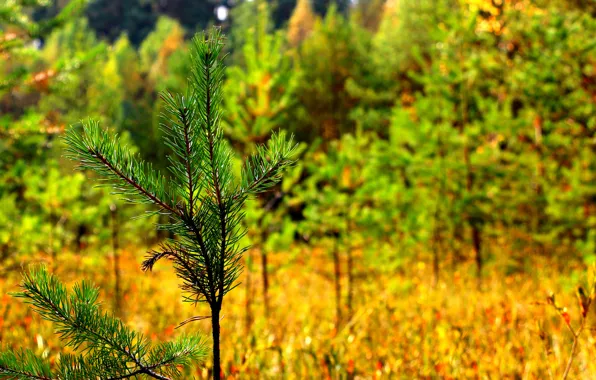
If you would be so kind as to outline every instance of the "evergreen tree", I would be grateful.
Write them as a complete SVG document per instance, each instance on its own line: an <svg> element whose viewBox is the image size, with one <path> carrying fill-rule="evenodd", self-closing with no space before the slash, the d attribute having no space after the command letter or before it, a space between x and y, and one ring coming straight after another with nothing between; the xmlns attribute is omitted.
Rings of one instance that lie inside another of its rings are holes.
<svg viewBox="0 0 596 380"><path fill-rule="evenodd" d="M445 251L450 248L458 256L468 244L471 248L480 275L490 246L487 242L506 233L514 242L521 233L527 246L542 252L575 250L593 260L594 235L589 232L593 223L593 160L587 160L589 140L585 137L593 135L593 104L577 105L577 99L588 98L593 92L592 58L594 45L577 44L585 30L593 30L594 24L590 16L550 5L532 10L534 16L527 19L528 24L518 23L528 10L511 7L500 7L488 3L475 6L457 8L432 34L438 42L430 50L432 60L422 65L420 74L411 73L412 80L420 89L409 102L400 102L393 110L391 138L401 151L391 153L396 171L406 173L420 199L412 205L424 205L429 198L436 198L436 206L428 204L425 210L437 210L434 217L423 210L409 211L436 226L432 231L419 227L420 237ZM537 67L550 67L542 71Z"/></svg>
<svg viewBox="0 0 596 380"><path fill-rule="evenodd" d="M56 17L36 22L29 16L33 8L44 5L44 1L19 1L8 1L0 4L0 53L3 59L0 63L0 105L3 110L3 114L0 118L0 132L4 137L32 132L26 128L32 126L34 117L22 117L23 123L17 128L13 128L9 131L7 119L14 122L19 120L19 107L24 108L31 105L32 100L28 98L25 104L12 104L7 101L16 98L27 98L27 91L47 92L50 80L60 73L72 72L75 68L71 61L66 59L61 59L49 67L40 67L41 56L37 47L41 39L46 38L54 29L59 29L75 18L82 8L83 1L71 1Z"/></svg>
<svg viewBox="0 0 596 380"><path fill-rule="evenodd" d="M147 79L158 86L160 85L159 81L162 81L169 76L175 78L173 75L168 75L168 59L179 50L184 50L184 30L178 22L168 17L161 17L157 22L155 29L148 35L139 48L139 53L142 67L146 70ZM162 91L166 89L157 87L157 91Z"/></svg>
<svg viewBox="0 0 596 380"><path fill-rule="evenodd" d="M77 45L77 49L52 49L59 43L64 42L66 36L77 36L72 40L90 42L84 29L77 33L72 33L76 15L82 10L83 1L72 1L53 18L36 21L30 16L36 9L48 3L40 1L11 1L0 4L0 65L0 176L0 203L8 207L0 207L0 257L4 264L15 265L4 260L19 258L20 254L47 247L51 253L56 245L67 240L65 235L56 237L54 232L62 227L55 225L62 219L64 208L58 207L53 211L42 195L44 188L38 185L51 176L61 181L56 187L77 183L77 178L55 175L57 150L54 138L62 132L65 121L57 111L65 102L70 104L66 111L84 110L84 102L70 103L72 91L65 91L64 100L59 95L65 88L74 89L76 85L69 87L67 83L79 83L91 61L99 55L104 46L93 47ZM60 204L71 196L66 196L55 201ZM45 49L40 49L41 40L46 42ZM30 244L14 244L25 241Z"/></svg>
<svg viewBox="0 0 596 380"><path fill-rule="evenodd" d="M366 29L372 32L376 32L381 22L384 13L383 11L385 3L385 0L359 0L355 4L351 14L357 23Z"/></svg>
<svg viewBox="0 0 596 380"><path fill-rule="evenodd" d="M230 149L225 143L221 126L223 93L221 88L224 68L220 55L224 42L218 30L208 35L199 35L192 40L192 73L190 77L190 88L186 95L161 94L165 103L162 126L166 144L173 152L168 158L171 180L167 182L164 176L142 161L94 121L85 122L82 136L71 127L66 137L69 147L70 157L81 162L84 167L95 170L109 180L118 183L117 192L140 202L154 205L158 212L169 215L168 223L159 226L171 232L177 238L168 240L159 250L151 253L143 263L143 268L150 271L161 258L171 260L182 283L181 287L185 293L184 300L191 303L206 302L211 309L213 344L213 377L220 379L220 318L225 295L234 288L241 270L240 259L247 248L238 245L245 232L240 224L244 216L242 209L247 198L266 190L279 181L283 170L293 163L291 159L294 149L291 140L287 142L283 133L275 134L266 145L259 146L244 165L239 183L234 180Z"/></svg>
<svg viewBox="0 0 596 380"><path fill-rule="evenodd" d="M453 177L460 166L451 155L455 150L458 135L449 120L450 108L437 97L432 96L437 90L429 86L427 95L433 99L421 99L415 103L416 113L399 105L394 108L389 131L389 140L380 142L374 171L381 179L376 187L384 190L376 191L375 199L381 203L371 209L374 214L380 209L391 209L383 212L388 215L392 229L390 244L404 256L421 245L429 248L432 253L433 283L437 285L440 275L440 268L446 253L460 250L453 238L453 227L463 223L457 205L458 183ZM425 117L421 115L428 115L433 117Z"/></svg>
<svg viewBox="0 0 596 380"><path fill-rule="evenodd" d="M500 174L498 146L490 144L491 131L484 120L494 104L489 104L484 100L490 97L497 85L502 68L495 64L495 56L491 54L496 34L476 30L478 13L469 11L465 8L458 8L447 21L450 27L443 30L437 28L436 32L443 41L433 48L435 58L422 74L412 76L425 89L415 101L416 116L424 123L429 122L440 125L447 123L449 130L436 129L431 138L426 138L422 145L439 152L445 152L436 162L443 163L446 158L451 164L445 168L447 173L446 183L433 181L435 187L442 188L451 198L453 233L456 242L471 242L479 285L485 261L487 226L493 224L491 206L499 206L490 200L490 186ZM427 150L421 147L413 150L417 155L428 154ZM425 175L431 175L432 171L427 171Z"/></svg>
<svg viewBox="0 0 596 380"><path fill-rule="evenodd" d="M593 261L596 244L596 191L594 178L596 170L593 138L596 132L595 104L585 99L593 99L596 90L594 70L596 43L593 37L596 30L596 21L586 10L577 9L573 2L556 2L547 4L522 22L514 23L503 31L502 44L507 47L503 60L514 68L505 72L511 120L506 142L509 153L507 176L512 187L504 190L514 208L509 214L509 223L523 223L534 240L543 249L553 243L563 249L580 252L586 260ZM505 21L522 19L522 12L516 9L507 9L501 18Z"/></svg>
<svg viewBox="0 0 596 380"><path fill-rule="evenodd" d="M84 19L76 19L69 22L47 36L41 55L47 62L53 62L57 73L48 82L43 94L33 109L46 117L42 124L50 124L55 131L46 138L42 144L44 153L39 165L29 165L22 176L23 200L20 206L25 213L39 220L37 232L27 238L39 240L29 248L44 250L52 257L53 265L57 265L57 254L63 247L71 247L78 252L89 244L101 242L94 233L99 231L109 223L109 205L114 202L106 192L84 186L82 173L72 173L70 165L60 158L62 147L56 136L64 131L64 125L76 122L85 116L111 121L119 131L123 124L124 78L119 70L116 52L97 40ZM64 66L71 66L77 69L60 69ZM60 191L67 188L72 191Z"/></svg>
<svg viewBox="0 0 596 380"><path fill-rule="evenodd" d="M55 80L48 82L48 94L41 99L38 104L39 110L47 115L53 115L54 122L66 125L76 122L86 116L97 118L102 116L120 124L122 118L120 107L122 93L119 83L121 79L115 69L114 65L108 62L109 58L108 48L105 44L98 41L84 18L78 18L67 23L61 28L55 31L47 37L42 53L47 62L57 62L58 64L79 65L77 71L69 70L55 75ZM106 84L102 81L107 78Z"/></svg>
<svg viewBox="0 0 596 380"><path fill-rule="evenodd" d="M240 65L244 65L243 54L243 46L246 44L249 32L254 26L255 20L258 20L259 8L261 1L247 0L243 0L233 7L230 12L230 30L228 34L228 39L227 48L231 51L229 59L231 66ZM269 12L269 7L267 7L267 11ZM268 24L268 28L272 27Z"/></svg>
<svg viewBox="0 0 596 380"><path fill-rule="evenodd" d="M407 106L415 92L422 88L411 76L424 69L432 59L432 52L441 35L437 26L446 21L450 12L457 12L457 0L429 0L409 1L387 0L379 14L380 18L378 28L373 35L361 35L361 40L355 43L370 58L362 62L361 75L348 79L346 86L348 92L359 104L350 116L365 129L376 130L386 136L389 128L392 108L397 102Z"/></svg>
<svg viewBox="0 0 596 380"><path fill-rule="evenodd" d="M354 98L344 90L348 79L357 76L362 57L361 52L353 42L358 32L354 24L349 22L332 7L327 13L324 20L320 20L316 23L311 36L299 46L296 60L297 66L301 73L301 80L296 92L297 102L302 106L297 109L295 126L297 134L304 140L311 139L321 136L326 142L338 138L344 133L353 131L355 124L349 117L351 111L354 106Z"/></svg>
<svg viewBox="0 0 596 380"><path fill-rule="evenodd" d="M288 122L288 111L294 105L293 96L298 83L298 77L293 72L290 57L283 52L285 37L280 33L269 33L270 18L266 1L258 0L258 17L254 26L247 31L246 41L242 47L242 60L245 64L232 67L228 70L228 77L224 88L226 111L225 120L226 131L243 154L252 153L257 144L267 140L274 130Z"/></svg>
<svg viewBox="0 0 596 380"><path fill-rule="evenodd" d="M316 18L311 6L310 0L298 0L298 1L289 21L288 28L288 40L292 46L298 46L303 40L309 36L313 29Z"/></svg>

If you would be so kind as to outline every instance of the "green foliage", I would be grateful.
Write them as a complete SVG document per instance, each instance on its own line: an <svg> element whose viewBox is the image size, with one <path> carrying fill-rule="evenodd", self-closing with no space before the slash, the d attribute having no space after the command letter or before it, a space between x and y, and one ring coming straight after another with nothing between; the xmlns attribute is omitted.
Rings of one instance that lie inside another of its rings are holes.
<svg viewBox="0 0 596 380"><path fill-rule="evenodd" d="M404 0L340 2L323 13L331 1L277 1L202 2L186 7L187 1L92 1L84 18L78 16L80 1L10 1L0 3L0 278L11 281L10 271L30 261L50 261L54 269L68 270L62 255L75 254L76 260L95 262L107 252L113 253L116 300L132 295L119 288L119 253L136 252L133 242L152 248L142 267L149 270L164 257L173 263L186 302L206 302L211 309L215 365L201 374L241 376L258 368L260 377L296 370L287 358L303 355L303 340L274 330L283 306L304 301L300 298L267 297L268 273L286 289L318 283L310 274L322 275L321 287L328 291L326 280L334 276L337 308L336 340L325 342L328 331L305 328L314 361L299 359L305 369L341 376L369 376L360 366L373 368L377 362L357 358L361 351L379 347L373 329L358 329L358 323L376 314L380 326L391 326L407 337L413 325L394 325L396 311L419 316L415 328L431 319L439 332L458 314L422 284L429 276L425 263L430 260L436 289L464 289L467 283L446 288L438 279L449 264L459 277L462 263L476 261L478 275L502 264L506 273L534 270L534 261L559 259L565 265L596 261L595 114L596 100L595 7L588 2L555 0ZM230 310L246 309L247 336L233 335L238 348L223 356L224 370L219 371L219 337L224 297ZM227 51L219 34L187 41L190 31L214 18L213 7L232 6L230 22L222 22L230 38ZM261 256L261 279L247 272L245 292L233 306L228 293L240 282L243 256L251 269L251 255L243 255L250 243ZM399 289L426 298L413 309L395 305L380 277L404 280ZM46 362L17 350L1 359L26 372L51 376ZM423 376L447 376L441 359L453 337L440 335L445 348L426 356L422 345L415 356L430 369ZM509 342L485 307L496 300L471 292L479 301L474 328L490 323L499 343ZM78 378L67 368L92 368L91 357L65 356L50 368L60 378ZM267 324L262 324L250 308L261 283ZM389 377L403 368L403 358L379 358ZM65 142L69 156L90 171L72 173L73 165L62 158ZM288 272L297 262L313 266L306 277ZM478 377L486 363L453 375ZM143 360L156 362L171 349L162 346L153 359L149 350ZM270 366L261 350L279 356L280 367ZM278 348L290 336L293 355ZM115 208L117 196L137 204ZM357 353L352 370L342 353ZM295 147L284 138L291 131L301 143ZM231 67L224 72L222 58L229 50ZM262 325L273 340L259 343ZM297 154L303 156L300 165L290 168ZM318 302L321 316L330 302ZM429 334L425 344L432 347L436 337ZM99 189L88 186L99 177ZM97 311L96 328L104 314Z"/></svg>
<svg viewBox="0 0 596 380"><path fill-rule="evenodd" d="M48 1L40 0L26 1L22 0L6 1L0 5L0 52L7 58L0 66L1 70L6 66L10 67L15 64L10 73L7 77L0 77L0 96L5 91L23 82L31 72L25 65L19 64L21 59L26 59L36 54L30 44L33 39L46 37L54 29L60 27L80 13L87 0L77 0L71 1L55 17L38 22L33 21L30 16L31 9L48 5Z"/></svg>
<svg viewBox="0 0 596 380"><path fill-rule="evenodd" d="M391 117L391 110L394 104L404 102L415 91L421 88L412 80L411 75L421 70L427 63L432 61L435 44L440 43L441 33L437 26L450 19L449 15L458 11L459 6L455 0L436 0L400 1L388 0L380 13L379 28L374 34L360 34L359 42L360 50L371 58L363 61L360 75L348 79L346 86L348 93L357 100L358 105L350 114L354 122L366 129L375 130L386 136Z"/></svg>
<svg viewBox="0 0 596 380"><path fill-rule="evenodd" d="M447 28L437 28L435 35L439 42L431 51L433 59L420 74L410 75L423 90L415 94L412 104L396 105L393 118L391 140L399 146L397 167L415 181L417 205L425 205L428 199L437 199L437 217L420 209L408 211L424 220L437 220L439 230L426 236L441 236L441 245L449 240L453 250L467 240L478 250L482 250L482 239L499 236L498 228L524 228L538 246L555 241L572 249L573 241L580 247L591 239L583 228L591 226L589 199L593 193L584 181L593 177L593 171L581 153L588 141L582 137L593 132L591 117L574 99L576 95L585 99L590 90L579 82L586 81L581 56L590 61L591 44L572 45L584 31L594 28L591 19L571 12L560 16L553 10L537 13L530 26L509 27L503 34L484 28L488 25L511 25L522 16L520 9L511 9L489 16L463 10L453 13ZM566 194L574 189L573 202L565 203ZM570 87L561 88L560 83L568 83ZM470 238L464 238L466 231L470 231ZM547 71L537 68L549 65ZM543 34L549 36L541 43ZM494 46L508 46L505 50Z"/></svg>
<svg viewBox="0 0 596 380"><path fill-rule="evenodd" d="M284 46L284 36L280 33L270 33L270 15L265 1L257 1L257 22L246 31L245 42L241 47L241 60L242 64L229 69L224 89L226 112L225 118L226 132L239 146L243 153L250 153L254 148L255 143L263 142L270 136L273 131L288 123L287 117L290 109L294 104L294 95L299 79L291 66L290 56L280 53Z"/></svg>
<svg viewBox="0 0 596 380"><path fill-rule="evenodd" d="M58 333L66 345L83 352L83 355L63 355L55 371L51 371L49 365L38 358L31 351L23 350L15 352L5 351L0 354L0 378L11 379L122 379L142 376L159 379L179 378L181 374L179 367L187 367L192 363L205 360L208 350L203 338L199 336L181 336L176 340L151 346L149 340L141 334L131 330L121 321L101 311L98 301L99 290L86 281L76 285L71 292L54 276L50 274L44 269L34 269L24 275L21 292L15 295L33 308L42 318L55 324Z"/></svg>
<svg viewBox="0 0 596 380"><path fill-rule="evenodd" d="M144 158L152 162L160 169L165 169L163 157L168 153L160 142L162 138L161 123L161 116L163 104L159 99L159 92L182 92L186 84L186 79L190 70L190 61L184 37L184 31L177 21L162 16L158 21L155 30L149 34L138 50L138 56L135 62L137 66L135 73L138 77L138 87L133 89L127 96L127 103L132 117L128 117L126 128L130 131L134 141L139 147ZM128 66L120 66L124 69Z"/></svg>
<svg viewBox="0 0 596 380"><path fill-rule="evenodd" d="M353 99L345 90L347 80L352 76L356 75L363 57L352 40L359 32L356 26L352 24L342 16L332 7L327 13L324 20L317 20L311 35L300 44L297 60L297 64L301 74L300 84L296 91L297 102L302 106L296 112L295 130L298 136L304 139L313 139L320 135L326 140L336 139L344 133L354 130L354 122L348 117L353 105Z"/></svg>
<svg viewBox="0 0 596 380"><path fill-rule="evenodd" d="M515 130L521 138L513 147L518 155L518 161L512 164L518 173L523 167L535 190L536 217L548 219L548 223L535 221L532 232L539 241L557 241L567 246L579 241L578 247L587 255L592 255L592 251L581 248L585 244L592 247L594 241L589 232L594 226L593 204L594 194L594 171L593 144L589 138L595 132L594 103L584 101L594 94L593 67L595 60L595 42L589 36L596 28L593 18L584 12L572 11L565 13L558 13L555 8L549 8L549 12L542 14L538 13L527 20L525 25L512 28L506 38L516 44L510 47L515 69L509 72L510 95L516 106L514 117L519 120ZM522 119L532 120L532 125L521 126ZM544 66L545 71L537 70Z"/></svg>
<svg viewBox="0 0 596 380"><path fill-rule="evenodd" d="M268 175L267 171L274 169L263 160L276 154L270 147L269 152L260 144L266 140L274 141L282 136L278 131L290 123L289 112L295 105L295 91L299 82L299 75L293 71L290 56L284 53L285 41L283 32L270 32L271 24L270 11L266 1L261 0L250 3L246 1L238 11L254 13L253 25L235 31L242 34L242 38L235 37L234 41L243 41L243 46L237 46L235 51L237 66L230 68L224 88L226 113L224 119L225 132L231 137L232 143L241 156L257 153L253 158L249 158L242 171L245 182L255 182L258 190L263 190L256 200L247 204L247 216L245 221L248 231L247 241L260 250L265 312L269 316L268 288L269 282L267 256L271 248L289 247L293 239L293 229L287 216L288 184L292 182L291 177L286 176L281 186L275 186L274 191L264 192L282 180L278 177L274 183L257 180ZM246 266L252 272L250 258L246 258ZM244 183L243 187L248 187L250 183Z"/></svg>
<svg viewBox="0 0 596 380"><path fill-rule="evenodd" d="M292 130L303 141L325 140L317 149L325 151L340 137L361 128L357 138L370 145L369 168L371 185L364 187L389 204L392 211L370 209L368 216L398 232L393 243L410 247L435 243L437 233L451 250L466 251L472 223L490 239L520 227L533 244L542 248L553 243L590 257L594 245L593 166L593 88L594 44L588 36L594 25L592 7L574 2L520 2L497 4L468 0L357 3L348 18L331 8L322 21L308 11L308 32L290 47L283 38L293 27L274 32L273 19L285 5L273 10L266 1L243 2L232 9L231 37L233 65L224 77L222 123L236 156L246 156L278 129ZM131 148L138 146L143 159L162 170L168 162L162 159L173 148L162 144L161 114L170 112L181 98L167 95L160 102L158 92L183 93L184 79L191 68L183 24L163 16L137 51L124 34L111 46L96 39L84 19L75 18L79 2L70 2L55 22L35 22L29 15L37 3L16 1L3 5L1 25L3 35L1 51L9 58L0 63L3 83L0 120L2 177L0 187L2 202L24 211L3 210L3 252L35 252L54 235L51 251L77 242L78 229L89 231L104 228L109 195L80 187L59 158L61 146L55 139L66 125L87 117L110 123ZM287 189L260 196L258 209L278 197L274 212L265 213L255 210L249 219L258 223L252 241L267 240L266 226L288 218L290 203L283 197L307 176L319 176L314 166L284 185ZM48 201L52 180L60 182L55 188L74 187L76 195ZM164 182L181 175L180 167L154 180ZM17 247L7 242L26 235L29 245ZM37 51L30 43L35 37L43 37L44 47ZM175 207L182 194L166 194ZM296 5L297 15L309 7L308 1ZM152 13L165 11L158 4L149 2ZM302 210L293 209L292 219L302 219ZM380 8L376 18L366 12ZM93 241L89 232L81 239ZM128 209L131 216L142 209Z"/></svg>
<svg viewBox="0 0 596 380"><path fill-rule="evenodd" d="M168 187L163 177L120 144L117 137L112 137L95 122L85 123L82 136L71 128L66 138L69 148L69 157L80 162L84 168L92 169L117 186L117 191L124 196L136 195L139 201L153 204L161 212L169 215L169 223L161 225L179 238L170 240L158 251L151 254L143 264L144 269L152 269L156 262L163 258L170 259L174 264L177 274L183 282L182 288L186 293L184 299L189 302L207 301L212 311L214 346L214 373L219 375L219 316L225 294L235 287L241 268L239 261L245 249L238 244L245 231L239 226L243 218L242 207L247 197L263 191L278 182L284 169L292 164L293 144L281 133L273 136L266 146L259 147L244 165L240 182L234 180L232 168L232 152L223 139L223 131L220 125L223 98L222 85L224 68L220 55L223 45L221 34L217 30L209 35L199 35L194 38L192 53L193 69L189 80L190 87L186 95L163 94L165 105L162 125L166 144L173 152L168 158L173 184Z"/></svg>
<svg viewBox="0 0 596 380"><path fill-rule="evenodd" d="M165 178L154 171L150 165L145 163L136 155L131 154L130 148L121 145L117 136L111 136L107 130L102 129L96 121L91 120L83 124L83 133L82 138L74 128L70 128L67 133L65 139L68 146L69 158L79 160L85 164L84 168L97 171L100 175L113 182L122 181L121 186L116 189L116 193L125 197L127 201L131 201L136 194L135 200L146 203L152 203L165 211L173 212L174 206L174 200L166 183Z"/></svg>
<svg viewBox="0 0 596 380"><path fill-rule="evenodd" d="M254 29L255 19L259 20L259 14L262 7L266 8L268 18L270 18L270 10L266 1L262 1L242 0L230 10L230 16L231 26L228 35L229 42L226 45L231 52L228 61L231 67L244 64L243 51L243 47L250 38L249 35L250 31ZM271 28L271 25L266 26ZM270 30L265 31L270 33Z"/></svg>
<svg viewBox="0 0 596 380"><path fill-rule="evenodd" d="M91 92L98 87L98 76L93 72L102 66L105 49L86 28L86 21L74 18L81 10L82 1L72 1L53 19L36 22L29 16L33 8L47 3L11 1L4 5L0 27L0 40L9 43L0 47L4 59L0 65L0 80L3 84L0 93L0 103L5 111L0 119L0 133L2 140L0 147L0 197L7 208L2 208L1 227L4 231L1 246L3 266L10 266L23 259L22 254L44 251L53 253L74 242L80 243L84 236L80 232L87 229L83 224L97 226L102 219L85 220L86 212L79 213L74 210L93 209L87 203L93 198L97 199L97 193L81 191L81 177L66 175L59 170L59 151L56 147L55 136L61 132L65 122L73 122L84 114L117 114L118 104L117 88L97 94L115 101L104 101L97 107L91 104L92 93L81 96L81 90L90 84ZM43 50L36 48L33 41L42 37L46 43ZM91 212L97 216L102 213Z"/></svg>

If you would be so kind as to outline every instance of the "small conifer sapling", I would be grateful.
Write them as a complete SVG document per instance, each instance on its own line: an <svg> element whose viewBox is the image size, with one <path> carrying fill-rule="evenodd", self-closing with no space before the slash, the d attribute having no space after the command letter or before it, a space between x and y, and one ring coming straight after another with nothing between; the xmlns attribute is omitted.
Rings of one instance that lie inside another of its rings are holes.
<svg viewBox="0 0 596 380"><path fill-rule="evenodd" d="M220 355L220 320L224 296L235 287L242 269L240 260L247 248L240 245L245 232L241 225L244 215L243 206L247 198L264 191L280 181L283 170L292 165L295 145L283 132L272 135L268 143L260 146L244 163L239 182L234 178L232 163L233 152L224 140L220 121L222 117L222 85L224 70L221 53L223 46L223 38L219 30L215 29L210 34L198 34L192 41L192 70L189 80L189 89L185 95L161 94L165 104L161 125L167 146L172 154L168 156L170 179L159 173L120 144L117 136L112 136L94 121L84 122L82 135L71 128L66 137L71 158L80 162L83 168L94 170L112 184L116 184L115 190L131 200L153 205L157 212L169 215L168 222L157 227L170 231L175 238L167 240L159 250L150 253L143 263L143 270L151 270L159 259L168 259L173 262L177 275L181 279L185 302L205 302L210 306L213 338L213 377L218 380L221 376ZM193 317L183 323L203 318Z"/></svg>

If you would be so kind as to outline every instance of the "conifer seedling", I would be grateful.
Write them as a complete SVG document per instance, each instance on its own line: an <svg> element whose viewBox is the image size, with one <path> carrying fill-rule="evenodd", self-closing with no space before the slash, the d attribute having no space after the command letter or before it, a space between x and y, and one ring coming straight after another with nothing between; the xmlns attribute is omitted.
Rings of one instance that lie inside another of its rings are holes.
<svg viewBox="0 0 596 380"><path fill-rule="evenodd" d="M135 202L151 204L157 212L169 215L168 223L157 227L170 231L174 237L165 242L159 250L150 253L142 265L144 270L151 270L160 258L172 261L184 293L184 300L191 303L205 302L210 306L213 338L213 378L220 379L220 319L224 296L235 287L242 269L240 259L247 248L240 244L245 231L240 224L244 217L243 206L248 197L264 191L280 181L283 170L292 165L295 144L282 132L273 135L267 144L260 146L244 163L239 181L233 176L232 151L224 140L220 122L222 115L222 85L224 70L222 51L224 40L219 30L215 29L210 33L196 35L192 42L192 70L189 79L189 89L185 95L161 94L165 105L162 117L162 128L167 146L172 154L168 156L170 174L169 179L135 156L113 136L93 121L83 123L83 134L78 133L73 127L67 132L66 141L70 158L81 163L82 168L94 170L115 188L116 192Z"/></svg>

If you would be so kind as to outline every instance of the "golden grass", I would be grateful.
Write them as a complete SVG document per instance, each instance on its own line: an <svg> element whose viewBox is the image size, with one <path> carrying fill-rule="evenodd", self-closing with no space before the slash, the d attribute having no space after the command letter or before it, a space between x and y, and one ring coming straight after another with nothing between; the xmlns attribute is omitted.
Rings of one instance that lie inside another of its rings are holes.
<svg viewBox="0 0 596 380"><path fill-rule="evenodd" d="M560 316L544 302L550 291L555 291L559 303L567 306L573 325L579 324L580 312L573 292L583 272L567 270L565 274L558 273L544 262L534 263L530 274L521 272L506 277L494 264L485 278L482 292L476 289L476 282L465 264L444 273L436 288L432 288L430 266L414 260L398 273L366 272L362 264L357 267L354 315L335 328L334 289L329 277L333 268L329 256L322 250L304 250L291 254L275 254L271 256L270 319L264 317L259 268L253 265L249 291L253 321L248 331L246 323L246 270L241 283L225 300L222 321L222 366L229 379L394 379L429 378L455 379L468 378L534 379L561 378L571 350L572 337ZM144 251L130 249L122 253L122 275L125 294L123 317L128 323L154 340L165 340L181 332L210 334L210 320L194 322L175 330L177 324L192 316L210 314L207 305L195 307L181 302L176 279L170 266L164 262L152 273L142 273L138 267ZM52 332L52 325L42 320L18 300L4 295L0 308L0 339L4 347L28 347L54 361L61 350L59 339ZM91 255L79 256L65 253L60 256L58 276L68 284L87 278L101 286L105 306L111 309L113 293L112 263L110 259ZM596 348L594 338L589 330L580 339L578 351L569 378L596 378ZM17 290L19 275L12 275L0 283L2 294ZM209 368L198 368L187 377L208 378Z"/></svg>

